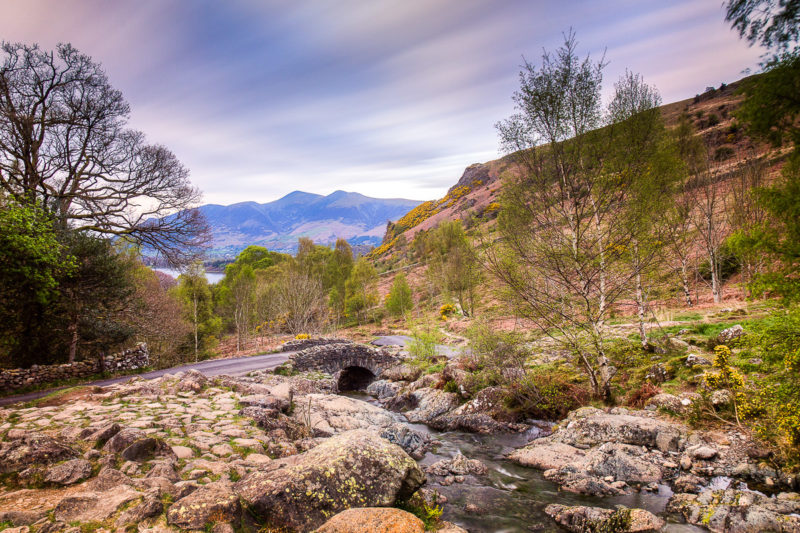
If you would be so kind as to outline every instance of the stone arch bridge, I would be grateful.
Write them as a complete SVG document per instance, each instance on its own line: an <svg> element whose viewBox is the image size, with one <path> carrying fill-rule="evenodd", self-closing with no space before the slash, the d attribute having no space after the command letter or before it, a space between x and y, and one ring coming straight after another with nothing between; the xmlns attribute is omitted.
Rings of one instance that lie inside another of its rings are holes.
<svg viewBox="0 0 800 533"><path fill-rule="evenodd" d="M298 371L318 371L333 375L340 391L363 390L385 370L399 363L399 358L385 351L362 344L338 341L338 342L310 347L288 356L293 368Z"/></svg>

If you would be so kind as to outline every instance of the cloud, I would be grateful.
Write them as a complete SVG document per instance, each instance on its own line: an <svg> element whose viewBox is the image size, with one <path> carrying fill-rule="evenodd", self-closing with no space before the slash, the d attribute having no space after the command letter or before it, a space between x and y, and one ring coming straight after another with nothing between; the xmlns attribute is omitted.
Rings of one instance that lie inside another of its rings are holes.
<svg viewBox="0 0 800 533"><path fill-rule="evenodd" d="M492 124L510 114L522 55L535 62L544 48L554 49L570 26L576 30L582 50L608 59L606 96L610 95L612 83L628 67L659 87L665 102L691 97L706 86L736 79L742 70L757 64L759 50L749 48L724 24L722 8L711 3L682 0L666 4L658 0L631 1L430 0L422 3L396 0L316 0L312 2L233 0L227 2L166 0L74 0L5 0L0 32L5 39L40 43L47 48L66 40L103 63L114 85L122 90L132 107L131 125L145 132L150 140L169 146L188 167L209 202L224 203L246 200L269 201L295 189L319 192L347 189L378 196L424 199L442 196L470 163L497 158L497 138Z"/></svg>

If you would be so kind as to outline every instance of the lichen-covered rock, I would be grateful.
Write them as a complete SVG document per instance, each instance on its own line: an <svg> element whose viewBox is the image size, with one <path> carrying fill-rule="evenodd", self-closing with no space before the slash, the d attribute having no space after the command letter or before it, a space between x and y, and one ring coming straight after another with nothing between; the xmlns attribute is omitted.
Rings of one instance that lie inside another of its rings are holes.
<svg viewBox="0 0 800 533"><path fill-rule="evenodd" d="M744 329L741 325L738 324L722 330L717 337L717 341L721 344L726 344L741 337L745 335L746 333Z"/></svg>
<svg viewBox="0 0 800 533"><path fill-rule="evenodd" d="M167 519L169 524L185 529L201 529L211 522L229 522L238 520L241 515L241 505L238 497L229 483L223 482L214 482L201 487L172 504L167 511Z"/></svg>
<svg viewBox="0 0 800 533"><path fill-rule="evenodd" d="M619 494L627 491L629 486L635 488L660 482L667 476L674 477L679 465L668 460L669 453L685 447L685 427L654 418L621 410L608 413L595 408L582 408L569 414L567 424L551 435L533 441L510 455L510 459L523 465L543 469L545 478L559 484L564 490L591 495Z"/></svg>
<svg viewBox="0 0 800 533"><path fill-rule="evenodd" d="M343 511L337 514L315 531L318 533L423 533L425 529L424 523L414 515L400 509L367 507L369 508L356 508Z"/></svg>
<svg viewBox="0 0 800 533"><path fill-rule="evenodd" d="M691 353L687 355L686 361L685 365L689 367L696 366L711 366L711 361L704 357L697 354Z"/></svg>
<svg viewBox="0 0 800 533"><path fill-rule="evenodd" d="M431 421L435 418L448 412L456 408L460 402L457 394L430 388L423 388L413 391L411 394L415 401L413 410L404 413L409 422L416 423L426 423Z"/></svg>
<svg viewBox="0 0 800 533"><path fill-rule="evenodd" d="M316 447L302 454L270 462L258 470L249 474L235 484L235 490L251 510L269 525L294 530L305 531L319 526L337 513L352 507L391 506L397 501L411 496L424 482L425 478L417 463L399 447L366 430L354 430L332 437Z"/></svg>
<svg viewBox="0 0 800 533"><path fill-rule="evenodd" d="M428 435L415 430L404 424L400 423L396 423L381 430L380 436L390 442L399 446L413 458L419 460L423 458L426 452L430 449L432 442Z"/></svg>
<svg viewBox="0 0 800 533"><path fill-rule="evenodd" d="M756 492L735 490L720 491L705 490L698 495L692 494L675 494L668 504L668 510L679 513L691 524L699 525L715 533L743 533L767 531L786 533L800 531L800 495L795 493L781 493L775 499Z"/></svg>
<svg viewBox="0 0 800 533"><path fill-rule="evenodd" d="M48 468L45 473L43 478L44 482L60 485L69 485L77 483L90 477L92 472L92 464L88 461L84 459L73 459Z"/></svg>
<svg viewBox="0 0 800 533"><path fill-rule="evenodd" d="M366 393L380 400L384 400L397 395L401 388L399 384L384 379L380 379L373 382L366 388Z"/></svg>
<svg viewBox="0 0 800 533"><path fill-rule="evenodd" d="M164 457L172 459L177 459L172 449L166 442L161 439L150 437L135 440L120 453L121 458L127 461L142 462L148 461L156 457Z"/></svg>
<svg viewBox="0 0 800 533"><path fill-rule="evenodd" d="M140 429L134 428L124 428L119 431L104 444L103 450L110 453L117 453L121 452L136 441L142 439L147 438L147 434Z"/></svg>
<svg viewBox="0 0 800 533"><path fill-rule="evenodd" d="M414 430L401 423L401 417L382 408L357 399L334 395L312 394L297 399L292 419L310 428L312 434L319 436L328 436L356 429L368 429L377 431L389 441L399 445L408 453L421 459L431 440L427 435Z"/></svg>
<svg viewBox="0 0 800 533"><path fill-rule="evenodd" d="M94 447L102 446L120 431L122 427L117 423L113 422L111 423L107 423L97 426L91 426L82 430L77 438L87 441Z"/></svg>
<svg viewBox="0 0 800 533"><path fill-rule="evenodd" d="M116 521L117 525L124 526L130 524L138 524L142 521L160 515L164 509L163 503L160 498L158 489L152 489L146 493L141 502L125 510Z"/></svg>
<svg viewBox="0 0 800 533"><path fill-rule="evenodd" d="M19 527L24 526L31 525L38 521L46 515L46 511L42 510L37 511L0 511L0 523L9 523L13 526ZM9 531L7 529L3 531Z"/></svg>
<svg viewBox="0 0 800 533"><path fill-rule="evenodd" d="M420 367L411 365L407 363L403 363L391 367L383 371L380 376L382 379L394 381L403 381L412 382L418 379L422 375L422 370Z"/></svg>
<svg viewBox="0 0 800 533"><path fill-rule="evenodd" d="M443 459L434 463L426 468L427 473L439 476L449 476L484 475L487 471L487 467L479 461L474 459L469 459L459 452L453 458L447 459Z"/></svg>
<svg viewBox="0 0 800 533"><path fill-rule="evenodd" d="M86 485L89 490L98 492L114 490L121 486L129 486L133 485L133 481L130 477L118 470L111 468L104 468L98 475L98 476L90 480Z"/></svg>
<svg viewBox="0 0 800 533"><path fill-rule="evenodd" d="M96 522L103 521L113 516L120 508L141 496L139 492L124 486L119 486L114 490L101 493L93 492L74 493L63 498L56 506L53 512L54 520L66 522Z"/></svg>
<svg viewBox="0 0 800 533"><path fill-rule="evenodd" d="M660 393L648 399L645 405L646 410L664 409L673 413L682 414L690 411L695 401L700 398L698 394L696 398L688 394L678 396L666 393Z"/></svg>
<svg viewBox="0 0 800 533"><path fill-rule="evenodd" d="M488 387L478 392L474 398L450 411L426 422L433 428L444 431L454 431L458 430L484 434L503 432L517 432L529 429L530 425L513 422L514 416L505 408L506 391L500 387Z"/></svg>
<svg viewBox="0 0 800 533"><path fill-rule="evenodd" d="M666 525L664 520L643 509L629 509L622 507L615 510L594 507L576 506L568 506L552 504L545 507L545 513L560 525L569 531L577 533L583 533L587 531L606 531L620 533L655 533Z"/></svg>
<svg viewBox="0 0 800 533"><path fill-rule="evenodd" d="M0 442L0 474L19 472L34 465L45 465L79 457L78 452L46 435L35 433L25 433L19 437L6 442Z"/></svg>

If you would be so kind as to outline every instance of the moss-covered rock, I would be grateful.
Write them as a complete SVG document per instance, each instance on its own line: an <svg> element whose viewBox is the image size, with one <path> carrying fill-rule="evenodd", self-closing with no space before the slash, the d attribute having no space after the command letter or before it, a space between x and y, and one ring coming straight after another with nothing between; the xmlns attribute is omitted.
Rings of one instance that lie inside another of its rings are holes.
<svg viewBox="0 0 800 533"><path fill-rule="evenodd" d="M381 507L394 505L396 501L408 498L424 483L425 477L416 462L398 446L390 443L369 430L353 430L333 437L305 453L271 462L236 483L235 490L253 512L268 525L295 531L307 531L319 526L339 512L354 507Z"/></svg>

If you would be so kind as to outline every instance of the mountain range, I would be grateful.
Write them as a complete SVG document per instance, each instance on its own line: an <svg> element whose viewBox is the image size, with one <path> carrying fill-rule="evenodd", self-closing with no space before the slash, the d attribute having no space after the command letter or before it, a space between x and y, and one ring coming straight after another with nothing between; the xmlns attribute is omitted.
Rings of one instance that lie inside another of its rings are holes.
<svg viewBox="0 0 800 533"><path fill-rule="evenodd" d="M206 204L197 208L205 215L212 232L212 242L208 255L212 257L233 257L249 245L261 245L271 250L291 253L295 251L299 237L308 237L318 244L333 244L339 237L344 238L352 245L378 245L383 237L388 221L394 221L422 202L416 200L371 198L357 193L338 190L326 196L296 190L277 200L268 203L244 202L228 205Z"/></svg>

